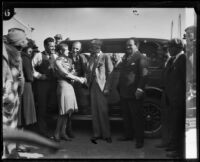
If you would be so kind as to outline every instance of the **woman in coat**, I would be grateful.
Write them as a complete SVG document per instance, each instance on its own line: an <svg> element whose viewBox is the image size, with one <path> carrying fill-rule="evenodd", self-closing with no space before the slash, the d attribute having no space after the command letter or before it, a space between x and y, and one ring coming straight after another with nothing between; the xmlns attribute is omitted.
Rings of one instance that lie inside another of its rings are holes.
<svg viewBox="0 0 200 162"><path fill-rule="evenodd" d="M23 71L25 80L24 89L24 91L21 100L21 106L19 110L19 125L25 128L35 123L36 123L36 113L34 100L32 88L33 76L33 70L31 58L32 52L33 50L31 46L28 46L22 50L22 55L21 53L22 59Z"/></svg>

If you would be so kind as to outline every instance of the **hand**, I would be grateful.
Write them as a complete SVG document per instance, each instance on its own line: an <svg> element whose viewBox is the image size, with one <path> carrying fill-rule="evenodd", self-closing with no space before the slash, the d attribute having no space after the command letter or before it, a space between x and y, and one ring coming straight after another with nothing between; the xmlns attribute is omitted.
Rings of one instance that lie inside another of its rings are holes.
<svg viewBox="0 0 200 162"><path fill-rule="evenodd" d="M135 95L136 99L140 99L143 95L144 92L142 90L138 90L138 88L135 93Z"/></svg>

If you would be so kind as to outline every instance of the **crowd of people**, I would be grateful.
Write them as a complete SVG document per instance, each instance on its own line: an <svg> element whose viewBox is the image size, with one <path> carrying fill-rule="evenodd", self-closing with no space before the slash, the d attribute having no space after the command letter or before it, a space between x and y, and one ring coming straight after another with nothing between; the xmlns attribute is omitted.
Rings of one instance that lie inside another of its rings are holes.
<svg viewBox="0 0 200 162"><path fill-rule="evenodd" d="M26 39L24 30L17 28L12 28L4 38L4 46L3 59L3 124L9 127L21 129L28 129L33 124L37 123L39 134L47 138L51 138L57 142L64 140L68 141L75 137L72 131L72 122L71 117L74 112L78 111L78 103L77 99L82 97L79 90L82 88L88 88L90 95L90 104L92 115L93 135L90 141L96 145L98 140L104 140L109 143L112 143L108 112L108 103L107 98L112 90L113 85L118 91L124 126L124 132L123 137L119 138L119 141L123 141L136 140L136 148L142 148L144 145L144 122L143 113L144 89L148 72L145 56L139 52L137 40L132 38L128 39L125 45L126 49L124 57L120 58L114 53L111 57L105 54L101 51L102 41L98 39L91 39L89 48L90 54L89 58L84 54L81 53L81 42L77 41L72 43L71 52L68 41L62 41L62 36L58 34L54 37L49 37L44 40L44 51L40 52L32 39ZM184 128L185 124L184 119L186 82L185 84L186 64L186 57L183 51L184 45L180 39L173 39L169 41L169 52L170 56L166 63L163 73L163 93L162 102L165 109L164 114L167 119L163 122L168 134L164 133L165 138L159 147L166 147L171 153L166 155L169 157L178 157L182 158L184 155ZM56 127L53 136L49 131L48 125L46 119L46 114L48 109L58 109L58 115ZM118 80L114 83L111 73L116 72ZM19 143L17 148L22 150Z"/></svg>

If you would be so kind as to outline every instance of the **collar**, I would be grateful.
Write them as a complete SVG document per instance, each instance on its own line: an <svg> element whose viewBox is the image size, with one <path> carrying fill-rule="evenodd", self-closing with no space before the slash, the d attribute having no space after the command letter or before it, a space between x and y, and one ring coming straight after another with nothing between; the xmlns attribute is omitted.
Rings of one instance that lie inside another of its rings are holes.
<svg viewBox="0 0 200 162"><path fill-rule="evenodd" d="M176 55L174 60L173 63L183 54L185 53L182 51L180 53Z"/></svg>

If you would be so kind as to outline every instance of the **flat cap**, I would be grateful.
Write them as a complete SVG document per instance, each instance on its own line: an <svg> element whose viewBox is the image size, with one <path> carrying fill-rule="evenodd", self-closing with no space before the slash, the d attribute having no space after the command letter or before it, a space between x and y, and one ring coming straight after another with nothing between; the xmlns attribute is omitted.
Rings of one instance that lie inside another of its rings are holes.
<svg viewBox="0 0 200 162"><path fill-rule="evenodd" d="M62 35L61 34L57 34L53 37L56 39L57 38L58 39L62 39Z"/></svg>

